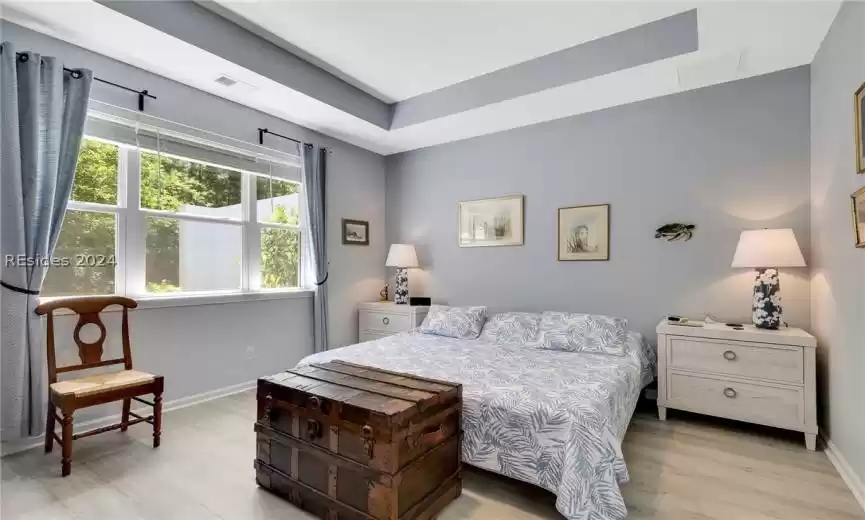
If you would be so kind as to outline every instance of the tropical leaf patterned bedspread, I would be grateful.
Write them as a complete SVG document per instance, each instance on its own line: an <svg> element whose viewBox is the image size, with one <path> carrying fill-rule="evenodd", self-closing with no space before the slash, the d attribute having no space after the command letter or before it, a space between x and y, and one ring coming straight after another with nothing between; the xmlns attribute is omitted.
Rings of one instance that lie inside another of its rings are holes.
<svg viewBox="0 0 865 520"><path fill-rule="evenodd" d="M309 356L301 361L300 365L336 359L463 384L463 460L472 465L545 488L557 495L556 508L569 520L617 520L626 518L627 512L619 486L630 479L621 450L621 445L641 389L653 379L655 356L639 334L629 332L626 356L553 351L408 332Z"/></svg>

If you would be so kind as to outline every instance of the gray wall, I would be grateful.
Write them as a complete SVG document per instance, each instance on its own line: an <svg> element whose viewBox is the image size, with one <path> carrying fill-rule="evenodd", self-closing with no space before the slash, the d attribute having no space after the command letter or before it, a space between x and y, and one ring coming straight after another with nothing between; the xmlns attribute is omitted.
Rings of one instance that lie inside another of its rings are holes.
<svg viewBox="0 0 865 520"><path fill-rule="evenodd" d="M853 131L854 125L851 99L855 91L865 80L865 3L846 2L843 6L812 64L811 109L811 187L813 248L811 257L812 273L812 323L819 342L818 358L820 370L821 426L858 476L860 492L865 476L865 335L865 249L855 249L849 196L865 184L865 175L856 175Z"/></svg>
<svg viewBox="0 0 865 520"><path fill-rule="evenodd" d="M383 157L181 84L7 22L0 22L0 38L14 42L20 50L26 49L57 57L68 66L91 68L97 76L150 90L159 99L147 101L147 114L257 144L257 128L261 127L331 148L328 165L328 243L330 262L330 340L333 345L352 344L357 340L356 303L377 298L385 276L385 167ZM312 352L311 335L312 305L308 294L301 298L191 307L136 310L133 315L133 347L137 368L164 374L167 380L166 398L172 400L240 383L292 366L302 356ZM370 221L370 247L348 247L340 244L340 217L348 217ZM93 82L92 98L134 110L137 96ZM267 145L290 151L280 140L271 139Z"/></svg>
<svg viewBox="0 0 865 520"><path fill-rule="evenodd" d="M425 294L453 304L485 304L494 309L560 309L627 316L634 328L652 337L655 325L667 312L699 317L709 311L716 319L749 321L753 273L729 267L741 229L792 226L806 256L809 250L809 70L803 67L754 78L387 157L387 241L417 244L422 269L410 272L411 294ZM457 247L457 201L511 194L526 195L524 247L462 248ZM556 262L556 208L597 203L611 203L611 258L609 262ZM786 318L792 325L810 327L810 288L806 269L781 270ZM693 222L699 227L691 242L666 243L652 238L655 227L673 221Z"/></svg>

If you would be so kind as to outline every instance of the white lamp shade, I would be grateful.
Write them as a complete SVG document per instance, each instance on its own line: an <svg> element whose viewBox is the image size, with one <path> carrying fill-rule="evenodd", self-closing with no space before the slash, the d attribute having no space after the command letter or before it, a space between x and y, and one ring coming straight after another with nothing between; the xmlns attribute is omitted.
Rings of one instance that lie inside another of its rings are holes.
<svg viewBox="0 0 865 520"><path fill-rule="evenodd" d="M418 262L416 252L414 246L405 244L392 244L390 247L389 253L386 260L386 267L394 267L409 268L418 267Z"/></svg>
<svg viewBox="0 0 865 520"><path fill-rule="evenodd" d="M764 229L762 230L750 230L742 232L732 263L732 267L747 268L803 267L806 263L792 229Z"/></svg>

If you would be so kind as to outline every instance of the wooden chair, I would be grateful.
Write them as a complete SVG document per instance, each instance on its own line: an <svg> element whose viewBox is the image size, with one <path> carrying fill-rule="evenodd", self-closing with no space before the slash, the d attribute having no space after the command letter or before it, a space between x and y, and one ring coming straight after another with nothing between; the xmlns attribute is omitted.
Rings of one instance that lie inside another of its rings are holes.
<svg viewBox="0 0 865 520"><path fill-rule="evenodd" d="M128 309L137 307L137 302L128 298L111 296L107 297L82 297L55 299L38 306L35 312L40 315L47 314L47 360L50 385L45 438L45 453L51 453L55 438L62 446L62 476L70 475L72 444L77 439L117 429L125 432L130 425L145 422L153 425L153 448L159 447L161 437L163 377L133 370L129 336ZM81 364L57 367L55 353L54 310L67 307L78 315L78 321L73 332L73 339L77 345ZM122 400L122 415L120 423L73 435L73 413L78 409ZM103 346L106 336L106 328L100 317L100 312L112 305L122 305L122 337L123 357L103 360ZM63 373L113 365L124 364L124 370L59 381L57 375ZM100 336L95 342L85 343L80 336L82 326L93 323L100 329ZM153 414L146 418L131 411L132 399L153 407ZM55 421L61 422L61 437L55 433ZM155 396L151 403L140 396L151 393ZM62 419L57 413L58 407L62 413Z"/></svg>

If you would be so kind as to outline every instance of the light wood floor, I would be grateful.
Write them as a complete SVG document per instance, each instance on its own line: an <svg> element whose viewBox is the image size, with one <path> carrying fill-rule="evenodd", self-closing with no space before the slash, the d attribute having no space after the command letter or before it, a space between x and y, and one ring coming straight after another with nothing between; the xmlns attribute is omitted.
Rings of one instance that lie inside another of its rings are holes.
<svg viewBox="0 0 865 520"><path fill-rule="evenodd" d="M261 519L304 520L312 518L256 486L252 469L253 447L254 393L248 392L168 413L161 448L151 450L149 425L133 426L127 434L113 432L81 440L75 446L72 476L60 478L59 449L47 456L39 449L6 457L1 461L0 516L3 520L36 519L138 520ZM815 520L865 519L861 509L823 453L806 452L799 436L787 436L780 432L756 432L736 423L709 422L696 416L672 413L669 422L661 423L648 412L637 413L626 439L624 450L632 481L623 488L632 519ZM464 494L441 514L441 520L469 519L480 520L560 519L550 493L497 476L471 469L466 473Z"/></svg>

